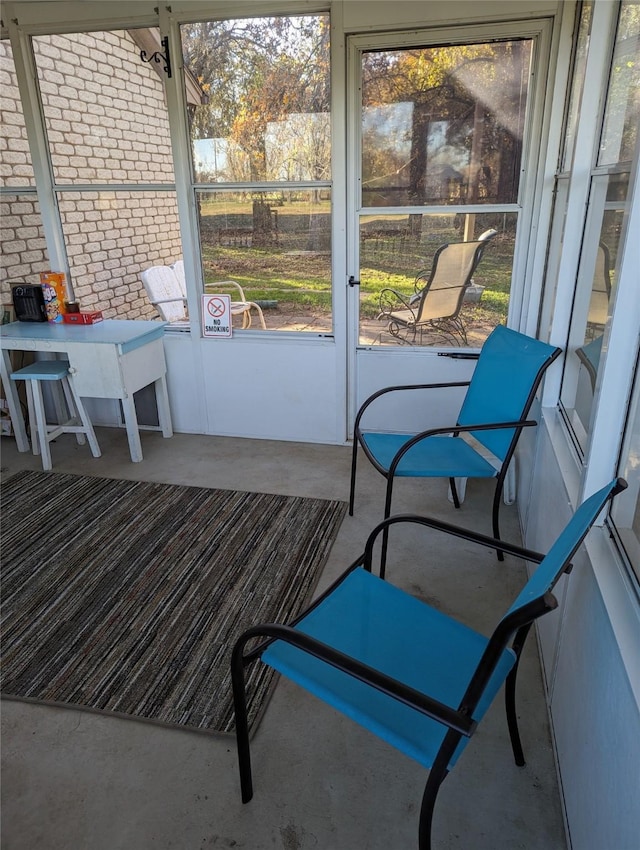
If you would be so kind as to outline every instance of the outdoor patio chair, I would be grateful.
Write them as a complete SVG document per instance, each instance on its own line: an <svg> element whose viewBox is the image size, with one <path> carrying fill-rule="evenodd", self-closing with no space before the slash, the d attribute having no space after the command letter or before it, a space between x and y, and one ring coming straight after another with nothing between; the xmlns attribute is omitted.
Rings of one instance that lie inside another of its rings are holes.
<svg viewBox="0 0 640 850"><path fill-rule="evenodd" d="M628 486L618 478L583 502L546 556L425 517L405 516L391 517L373 529L363 553L330 588L290 625L257 625L243 633L233 649L231 665L242 800L248 803L253 795L244 677L244 667L258 659L298 684L430 770L423 796L419 820L419 850L430 850L432 818L438 790L482 720L499 689L504 683L508 730L516 765L525 763L518 727L515 696L518 662L532 622L558 606L551 592L563 573L569 571L572 558L608 499ZM488 637L405 592L372 573L372 552L379 532L392 525L410 523L430 527L485 547L499 547L506 553L540 565Z"/></svg>
<svg viewBox="0 0 640 850"><path fill-rule="evenodd" d="M262 329L267 329L261 307L254 302L247 301L242 287L236 281L226 280L215 282L205 283L204 287L205 293L222 292L229 295L237 293L238 300L231 300L230 306L231 316L242 316L242 329L248 329L252 324L251 310L256 309ZM186 295L186 281L183 260L178 260L171 266L175 272Z"/></svg>
<svg viewBox="0 0 640 850"><path fill-rule="evenodd" d="M432 331L454 343L467 344L466 328L459 314L474 273L490 240L497 235L497 230L486 230L476 241L444 244L436 251L431 268L418 272L414 282L414 294L408 297L391 288L385 288L380 293L378 318L387 321L387 331L399 340L410 344L414 343L419 332L421 344L424 331Z"/></svg>
<svg viewBox="0 0 640 850"><path fill-rule="evenodd" d="M449 479L452 502L457 509L460 505L455 478L497 478L492 513L493 536L499 540L499 509L505 478L523 428L535 426L537 421L526 419L546 369L562 353L560 349L500 325L492 331L483 345L470 382L461 382L391 386L379 390L365 400L356 416L353 441L349 512L353 516L355 494L358 445L373 465L387 479L384 518L390 516L394 482L397 477L443 477ZM434 389L441 390L468 387L456 422L449 426L434 428L415 433L363 430L363 416L377 400L392 393Z"/></svg>
<svg viewBox="0 0 640 850"><path fill-rule="evenodd" d="M608 317L611 292L610 265L610 253L607 245L601 242L598 247L591 295L587 320L587 331L593 338L597 333L601 335Z"/></svg>
<svg viewBox="0 0 640 850"><path fill-rule="evenodd" d="M188 316L186 290L182 285L173 268L165 265L156 265L141 272L141 277L145 290L150 301L155 306L163 320L170 323L172 327L188 329L190 324Z"/></svg>
<svg viewBox="0 0 640 850"><path fill-rule="evenodd" d="M164 320L170 323L173 328L189 328L186 287L186 280L184 272L184 262L180 260L170 266L162 265L154 266L141 273L141 278L149 299ZM237 294L238 300L231 300L230 305L231 316L242 316L242 329L251 327L251 309L257 310L262 329L267 329L261 307L255 303L247 301L240 285L234 281L227 280L205 284L205 292L222 292L226 294Z"/></svg>

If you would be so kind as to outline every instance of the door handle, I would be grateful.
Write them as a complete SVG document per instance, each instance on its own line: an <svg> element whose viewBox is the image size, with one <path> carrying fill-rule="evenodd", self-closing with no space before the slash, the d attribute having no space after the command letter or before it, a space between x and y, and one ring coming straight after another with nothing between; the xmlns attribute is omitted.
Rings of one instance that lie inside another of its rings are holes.
<svg viewBox="0 0 640 850"><path fill-rule="evenodd" d="M356 280L353 275L351 275L348 280L348 284L350 287L359 286L360 284L360 280Z"/></svg>

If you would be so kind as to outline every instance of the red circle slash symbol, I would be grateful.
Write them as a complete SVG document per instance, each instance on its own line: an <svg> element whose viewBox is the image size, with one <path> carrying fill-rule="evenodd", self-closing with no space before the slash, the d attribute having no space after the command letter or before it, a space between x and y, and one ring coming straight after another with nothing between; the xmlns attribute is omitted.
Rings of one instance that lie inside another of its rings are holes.
<svg viewBox="0 0 640 850"><path fill-rule="evenodd" d="M207 306L207 311L213 318L217 318L225 314L225 303L221 298L215 297L210 299Z"/></svg>

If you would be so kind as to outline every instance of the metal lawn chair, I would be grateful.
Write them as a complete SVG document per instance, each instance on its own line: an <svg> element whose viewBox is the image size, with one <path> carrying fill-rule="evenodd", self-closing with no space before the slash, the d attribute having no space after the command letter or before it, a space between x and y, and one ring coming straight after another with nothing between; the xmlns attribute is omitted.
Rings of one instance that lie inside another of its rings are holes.
<svg viewBox="0 0 640 850"><path fill-rule="evenodd" d="M182 288L179 278L171 267L163 265L156 265L141 272L141 279L150 302L155 306L161 318L175 328L189 329L187 306L186 290Z"/></svg>
<svg viewBox="0 0 640 850"><path fill-rule="evenodd" d="M252 322L251 312L253 308L257 312L262 330L267 328L261 308L257 303L248 301L240 284L232 280L205 283L204 288L206 293L221 292L231 296L230 309L232 317L241 315L242 329L250 329ZM186 293L186 283L183 259L174 263L172 267Z"/></svg>
<svg viewBox="0 0 640 850"><path fill-rule="evenodd" d="M453 243L442 245L435 254L431 268L418 273L414 282L414 294L408 297L391 288L382 289L379 298L379 319L387 320L387 331L398 340L412 344L419 338L421 344L424 332L431 331L453 343L467 344L466 328L459 314L474 273L490 240L498 234L496 230L488 230L475 241Z"/></svg>

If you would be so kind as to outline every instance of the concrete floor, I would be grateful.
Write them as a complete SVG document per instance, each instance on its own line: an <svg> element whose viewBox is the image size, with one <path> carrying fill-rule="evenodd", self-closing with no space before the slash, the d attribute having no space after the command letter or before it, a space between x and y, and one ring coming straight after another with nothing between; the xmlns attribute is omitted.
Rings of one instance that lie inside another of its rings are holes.
<svg viewBox="0 0 640 850"><path fill-rule="evenodd" d="M76 710L3 700L2 705L2 850L122 850L224 848L303 850L408 850L417 847L418 811L427 773L420 766L285 680L280 680L252 744L255 796L249 805L240 804L234 740ZM501 698L495 704L441 790L435 812L434 847L438 850L564 850L566 843L535 640L532 635L524 654L519 677L519 712L527 765L517 769L512 759ZM157 432L143 432L144 462L130 463L124 431L117 429L97 429L103 457L95 460L67 434L52 445L54 470L122 478L347 500L350 456L349 448L183 435L165 441ZM525 578L524 566L509 557L500 565L493 554L429 531L392 541L389 578L479 629L490 629L509 604ZM492 483L471 482L459 513L447 502L445 481L399 483L394 510L433 514L488 533ZM368 532L381 517L385 482L365 461L361 464L355 516L345 518L322 579L325 583L358 555ZM3 477L22 468L41 469L39 459L17 452L12 438L1 439ZM516 507L504 507L502 515L505 539L519 540Z"/></svg>

